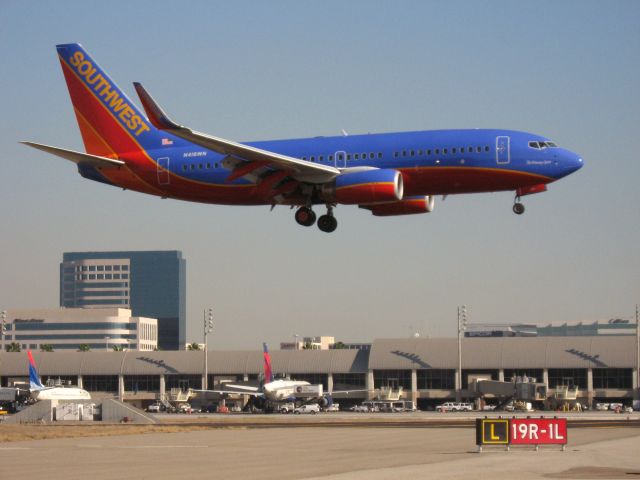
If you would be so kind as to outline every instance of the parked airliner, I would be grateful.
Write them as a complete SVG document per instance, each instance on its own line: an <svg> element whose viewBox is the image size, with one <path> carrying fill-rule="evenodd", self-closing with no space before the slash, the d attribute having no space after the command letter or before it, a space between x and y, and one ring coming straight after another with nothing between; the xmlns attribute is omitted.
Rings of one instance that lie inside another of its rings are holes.
<svg viewBox="0 0 640 480"><path fill-rule="evenodd" d="M212 392L224 395L248 395L271 403L271 405L276 405L283 402L294 402L298 401L311 402L316 402L322 407L326 407L332 403L332 394L342 393L346 394L350 393L367 391L363 389L359 389L339 391L332 391L324 393L322 384L311 384L310 382L302 380L280 379L274 379L269 351L266 343L263 343L263 356L264 384L260 387L252 385L248 385L229 383L225 384L225 389L221 390L196 390L203 392Z"/></svg>
<svg viewBox="0 0 640 480"><path fill-rule="evenodd" d="M214 204L237 205L284 205L296 208L295 219L299 225L310 226L316 223L315 206L324 206L327 212L316 219L318 227L325 232L333 232L338 225L333 210L339 204L360 206L378 217L432 212L435 196L512 190L515 194L513 210L517 215L525 212L519 197L545 191L549 184L583 167L582 158L545 137L520 131L491 129L445 130L339 136L240 143L198 132L172 121L139 82L134 84L146 115L133 103L79 44L57 45L57 51L85 147L86 153L30 142L22 143L74 162L83 177L110 185L167 198Z"/></svg>
<svg viewBox="0 0 640 480"><path fill-rule="evenodd" d="M36 365L31 350L27 351L29 363L30 394L33 399L37 401L46 400L87 400L91 399L90 393L81 388L60 386L56 385L52 386L44 386L41 381L40 377L37 372Z"/></svg>
<svg viewBox="0 0 640 480"><path fill-rule="evenodd" d="M272 371L271 360L267 345L263 342L263 355L264 383L261 388L256 386L236 384L229 383L225 384L225 390L212 390L213 392L226 394L230 393L235 394L243 394L263 398L274 403L294 400L300 388L309 387L312 385L307 381L303 381L282 379L274 379ZM319 395L322 396L322 385L319 385Z"/></svg>

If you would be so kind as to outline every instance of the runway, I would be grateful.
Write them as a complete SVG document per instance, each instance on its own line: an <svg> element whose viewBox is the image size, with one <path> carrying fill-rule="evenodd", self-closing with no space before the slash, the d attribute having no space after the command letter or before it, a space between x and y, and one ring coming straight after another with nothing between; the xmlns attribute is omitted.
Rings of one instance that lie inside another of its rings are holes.
<svg viewBox="0 0 640 480"><path fill-rule="evenodd" d="M167 479L208 477L243 479L368 479L427 478L461 479L480 476L491 479L576 478L627 478L640 474L640 428L594 427L570 428L569 443L564 453L557 447L542 448L537 453L531 448L486 448L482 454L476 453L474 429L466 426L447 428L435 425L429 428L408 428L404 426L327 426L319 423L315 426L257 428L239 425L215 426L203 430L174 433L149 433L136 435L27 441L0 444L0 478L11 478L17 475L33 478L103 480L117 478Z"/></svg>

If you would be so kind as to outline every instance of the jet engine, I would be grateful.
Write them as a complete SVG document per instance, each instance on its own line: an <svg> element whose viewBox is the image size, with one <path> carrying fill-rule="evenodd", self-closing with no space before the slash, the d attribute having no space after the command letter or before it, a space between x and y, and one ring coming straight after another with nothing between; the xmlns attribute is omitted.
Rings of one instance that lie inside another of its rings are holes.
<svg viewBox="0 0 640 480"><path fill-rule="evenodd" d="M324 200L329 203L352 204L362 204L378 202L391 202L401 200L403 196L403 182L401 172L391 169L367 169L367 170L343 173L329 183L322 185L321 190L321 195Z"/></svg>
<svg viewBox="0 0 640 480"><path fill-rule="evenodd" d="M372 204L366 205L361 204L359 207L371 211L374 216L390 216L428 213L434 210L435 200L434 196L415 196L413 197L407 197L398 201Z"/></svg>

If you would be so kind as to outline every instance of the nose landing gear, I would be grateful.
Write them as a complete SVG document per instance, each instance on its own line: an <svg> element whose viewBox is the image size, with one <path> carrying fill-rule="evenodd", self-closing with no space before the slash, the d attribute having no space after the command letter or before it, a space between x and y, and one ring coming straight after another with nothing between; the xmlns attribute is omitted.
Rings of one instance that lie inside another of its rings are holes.
<svg viewBox="0 0 640 480"><path fill-rule="evenodd" d="M522 215L523 214L525 210L525 206L521 203L520 202L520 196L516 194L515 200L514 198L513 212L518 215Z"/></svg>

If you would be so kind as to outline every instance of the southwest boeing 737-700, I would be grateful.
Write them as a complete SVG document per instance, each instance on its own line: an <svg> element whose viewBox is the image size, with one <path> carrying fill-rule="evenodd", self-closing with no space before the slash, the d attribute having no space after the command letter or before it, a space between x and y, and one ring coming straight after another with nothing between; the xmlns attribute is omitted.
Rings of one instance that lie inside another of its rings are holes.
<svg viewBox="0 0 640 480"><path fill-rule="evenodd" d="M311 138L240 143L197 132L172 121L138 82L134 84L145 111L146 117L78 43L56 46L85 147L86 153L30 142L22 143L75 162L82 177L108 184L166 198L225 205L286 205L296 209L295 218L298 224L309 227L317 221L313 206L324 205L327 211L317 219L319 229L330 233L338 227L333 210L338 204L357 205L379 216L405 215L431 212L434 207L434 196L499 191L515 191L514 213L523 214L520 196L546 191L546 185L582 168L583 162L580 156L541 136L518 131L483 129L425 131Z"/></svg>

